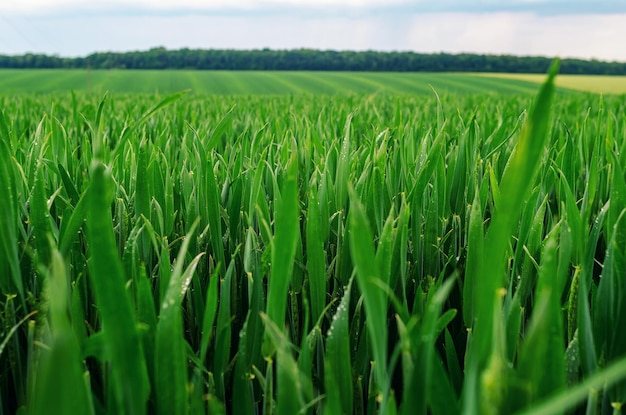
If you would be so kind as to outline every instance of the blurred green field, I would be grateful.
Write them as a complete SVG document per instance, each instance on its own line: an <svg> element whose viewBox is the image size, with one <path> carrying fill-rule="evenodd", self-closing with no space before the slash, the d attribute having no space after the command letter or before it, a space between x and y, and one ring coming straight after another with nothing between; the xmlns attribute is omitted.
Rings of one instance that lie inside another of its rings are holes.
<svg viewBox="0 0 626 415"><path fill-rule="evenodd" d="M626 76L592 75L560 75L555 82L557 86L563 88L587 92L606 94L626 94ZM491 78L520 81L528 81L538 83L543 82L544 76L540 74L483 74L480 76L487 76Z"/></svg>
<svg viewBox="0 0 626 415"><path fill-rule="evenodd" d="M235 95L263 95L324 94L330 95L383 93L388 94L431 94L433 88L438 91L462 93L513 93L532 94L538 90L536 83L526 80L517 80L483 77L474 75L451 73L372 73L368 72L242 71L106 70L0 70L0 93L49 93L73 90L100 93L105 91L131 93L170 93L186 89L202 94Z"/></svg>

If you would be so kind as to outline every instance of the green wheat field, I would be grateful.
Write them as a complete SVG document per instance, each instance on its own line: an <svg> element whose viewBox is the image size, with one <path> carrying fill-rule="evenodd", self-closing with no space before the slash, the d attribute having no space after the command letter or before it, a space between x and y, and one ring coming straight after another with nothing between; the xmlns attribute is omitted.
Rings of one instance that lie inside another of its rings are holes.
<svg viewBox="0 0 626 415"><path fill-rule="evenodd" d="M621 414L626 396L626 101L621 97L555 89L556 63L542 85L525 81L450 74L434 74L248 73L133 72L113 71L0 71L0 414L479 414Z"/></svg>
<svg viewBox="0 0 626 415"><path fill-rule="evenodd" d="M151 93L166 94L188 89L200 94L225 95L292 95L309 94L318 95L379 94L403 95L412 94L432 94L432 90L466 93L534 93L537 89L536 79L506 79L467 74L433 73L388 73L342 72L278 71L203 71L181 70L81 70L0 69L0 93L48 93L67 92L71 90L103 95L107 91L114 93Z"/></svg>

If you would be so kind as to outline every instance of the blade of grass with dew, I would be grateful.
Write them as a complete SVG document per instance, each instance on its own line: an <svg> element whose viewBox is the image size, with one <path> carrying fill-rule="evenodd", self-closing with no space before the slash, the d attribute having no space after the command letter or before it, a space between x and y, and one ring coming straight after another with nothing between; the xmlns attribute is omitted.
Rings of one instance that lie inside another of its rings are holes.
<svg viewBox="0 0 626 415"><path fill-rule="evenodd" d="M468 357L472 365L467 376L478 377L486 367L493 352L495 319L499 319L498 306L501 296L497 293L506 285L503 277L505 254L510 242L513 230L532 184L548 140L549 121L554 91L554 79L558 70L558 61L555 61L550 70L547 79L540 90L524 126L520 132L518 140L508 161L499 187L501 194L484 242L484 256L479 261L475 292L480 293L474 305L474 321L471 346ZM477 408L464 408L471 413L476 413ZM492 393L488 390L484 390L482 395ZM468 390L466 395L474 393ZM467 384L479 384L471 382Z"/></svg>
<svg viewBox="0 0 626 415"><path fill-rule="evenodd" d="M350 305L350 295L352 283L352 278L350 281L344 292L344 295L336 311L326 338L325 375L327 380L330 378L334 384L326 383L326 387L327 403L334 413L353 414L353 398L354 398L349 338L348 316Z"/></svg>
<svg viewBox="0 0 626 415"><path fill-rule="evenodd" d="M610 150L609 154L613 164L609 206L606 226L610 228L604 263L595 301L594 337L596 345L608 361L626 354L626 340L622 334L615 330L619 327L623 327L626 323L626 307L623 300L626 293L626 286L624 282L623 271L626 267L626 256L623 249L626 244L626 183L624 179L624 172L620 165L617 155ZM621 406L626 400L626 383L620 382L608 391L612 405Z"/></svg>
<svg viewBox="0 0 626 415"><path fill-rule="evenodd" d="M294 154L290 159L285 176L280 200L276 209L275 228L271 254L272 259L267 301L267 317L279 327L284 326L287 301L287 294L294 264L299 228L299 224L298 177L298 168L297 159ZM263 355L270 356L273 352L273 348L266 337L263 347Z"/></svg>
<svg viewBox="0 0 626 415"><path fill-rule="evenodd" d="M196 220L185 237L175 263L169 285L161 306L156 332L155 342L155 365L157 412L161 414L187 414L188 400L187 384L188 380L186 351L183 326L183 318L181 305L183 298L186 293L199 261L204 253L199 254L193 258L185 270L183 269L189 245L199 220Z"/></svg>
<svg viewBox="0 0 626 415"><path fill-rule="evenodd" d="M102 322L106 344L111 359L112 371L110 380L115 395L114 399L118 410L132 415L145 413L149 389L146 367L129 295L125 288L126 280L116 247L110 210L113 193L111 176L104 165L95 161L91 171L92 182L90 186L89 203L87 211L87 229L88 251L90 255L90 272L91 282Z"/></svg>
<svg viewBox="0 0 626 415"><path fill-rule="evenodd" d="M350 186L349 190L350 198L350 213L348 219L348 234L350 250L356 271L357 281L364 298L367 322L367 327L373 350L375 376L378 387L383 394L382 409L383 414L386 408L390 384L389 374L387 370L387 308L384 294L377 283L380 278L380 272L377 268L376 257L373 245L374 240L364 208L354 190Z"/></svg>

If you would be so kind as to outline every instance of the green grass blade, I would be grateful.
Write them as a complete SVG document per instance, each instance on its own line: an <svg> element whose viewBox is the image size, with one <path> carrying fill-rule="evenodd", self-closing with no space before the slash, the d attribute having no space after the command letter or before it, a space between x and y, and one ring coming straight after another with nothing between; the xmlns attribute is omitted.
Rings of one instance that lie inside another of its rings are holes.
<svg viewBox="0 0 626 415"><path fill-rule="evenodd" d="M427 406L439 413L446 407L442 402L441 394L445 394L443 398L453 403L456 399L450 384L449 376L444 373L433 373L437 368L433 369L434 360L439 358L435 349L435 341L438 336L437 329L438 323L445 328L446 313L440 316L442 307L456 281L452 276L442 283L440 287L433 285L429 293L425 311L419 326L415 329L411 345L411 351L415 356L415 367L410 375L409 384L409 393L404 398L402 404L402 413L407 414L414 412L421 413L427 412ZM430 394L432 390L437 390L438 396ZM433 385L435 378L438 383ZM454 313L454 309L449 311Z"/></svg>
<svg viewBox="0 0 626 415"><path fill-rule="evenodd" d="M554 90L554 81L558 68L558 60L552 67L546 81L541 88L506 166L500 185L500 199L485 238L484 255L480 266L475 291L481 295L476 297L475 310L476 322L473 329L472 342L469 358L478 369L472 376L478 375L487 365L493 351L494 341L494 327L499 325L493 322L499 317L500 292L506 285L504 270L505 254L526 198L534 182L534 178L545 149L548 138L549 122Z"/></svg>
<svg viewBox="0 0 626 415"><path fill-rule="evenodd" d="M34 397L32 395L31 414L48 414L52 413L65 414L95 414L90 397L91 392L87 387L83 374L85 370L82 362L78 341L74 334L68 316L68 283L67 272L63 259L58 250L51 250L49 274L47 275L46 284L50 299L48 312L50 321L50 338L46 348L42 350L35 381Z"/></svg>
<svg viewBox="0 0 626 415"><path fill-rule="evenodd" d="M380 272L377 267L373 241L374 240L364 208L354 190L350 189L350 212L348 220L348 233L351 255L355 266L358 285L364 297L365 307L367 318L367 327L373 350L375 377L379 387L383 394L383 413L385 410L390 386L387 368L387 308L384 292L379 288Z"/></svg>
<svg viewBox="0 0 626 415"><path fill-rule="evenodd" d="M469 328L473 326L475 315L474 305L477 301L476 281L480 278L481 267L480 261L482 261L484 256L484 240L482 211L479 192L477 191L473 202L470 209L468 230L467 253L467 259L463 289L463 318L465 325Z"/></svg>
<svg viewBox="0 0 626 415"><path fill-rule="evenodd" d="M541 256L541 263L538 282L535 294L535 302L529 327L523 343L520 347L517 369L520 382L524 385L523 392L515 394L514 400L518 402L516 406L523 408L541 400L551 394L562 390L565 386L565 356L563 342L565 337L560 304L561 293L558 288L557 275L557 242L556 232L552 232L545 241Z"/></svg>
<svg viewBox="0 0 626 415"><path fill-rule="evenodd" d="M84 192L82 196L78 200L70 216L66 220L64 217L64 224L66 225L61 228L59 236L59 250L64 256L68 254L85 221L87 213L87 209L89 204L88 196L88 192Z"/></svg>
<svg viewBox="0 0 626 415"><path fill-rule="evenodd" d="M219 280L218 269L210 277L205 300L205 308L203 318L203 325L200 350L200 356L202 360L206 359L206 355L213 333L213 323L214 325L218 304L218 284Z"/></svg>
<svg viewBox="0 0 626 415"><path fill-rule="evenodd" d="M435 352L432 357L431 370L429 385L428 396L430 412L434 415L460 414L460 410L457 397L450 380L441 360L439 358Z"/></svg>
<svg viewBox="0 0 626 415"><path fill-rule="evenodd" d="M220 210L220 195L218 191L217 185L213 170L214 166L210 158L207 162L205 176L206 183L204 187L206 190L206 211L209 228L210 238L213 256L217 260L218 264L223 264L221 269L225 269L226 263L222 238L223 239Z"/></svg>
<svg viewBox="0 0 626 415"><path fill-rule="evenodd" d="M583 382L557 394L532 407L516 414L519 415L553 415L560 414L567 410L576 406L585 400L591 392L610 386L618 381L626 379L626 358L622 358L610 364L603 370L591 376Z"/></svg>
<svg viewBox="0 0 626 415"><path fill-rule="evenodd" d="M312 185L309 192L308 213L306 221L306 243L307 267L313 322L320 318L325 307L326 299L326 270L325 257L320 220L320 216L316 186Z"/></svg>
<svg viewBox="0 0 626 415"><path fill-rule="evenodd" d="M155 307L155 302L150 281L146 273L145 266L141 266L137 280L136 295L137 319L142 329L141 335L143 347L148 373L154 384L155 344L155 339L157 323L157 317Z"/></svg>
<svg viewBox="0 0 626 415"><path fill-rule="evenodd" d="M104 157L105 151L104 147L105 145L103 136L101 132L102 113L104 108L105 103L108 97L108 90L103 96L99 103L95 117L95 119L92 131L92 153L95 159L102 160Z"/></svg>
<svg viewBox="0 0 626 415"><path fill-rule="evenodd" d="M216 394L223 402L225 399L225 392L226 388L225 375L226 369L230 360L231 352L230 348L231 344L232 322L232 310L231 308L232 298L231 294L232 290L232 280L234 272L234 261L231 261L226 271L225 276L220 282L220 299L217 320L215 346L215 350L213 358L213 368L216 378Z"/></svg>
<svg viewBox="0 0 626 415"><path fill-rule="evenodd" d="M123 411L128 414L145 414L149 388L145 361L129 296L126 290L126 281L121 262L118 257L110 211L110 207L113 195L111 177L104 165L96 162L91 171L92 182L90 187L89 204L87 212L87 239L89 244L90 264L90 276L106 339L106 343L112 366L111 381L118 410Z"/></svg>
<svg viewBox="0 0 626 415"><path fill-rule="evenodd" d="M76 206L79 201L79 194L75 187L73 182L64 166L59 163L57 166L63 185L73 205Z"/></svg>
<svg viewBox="0 0 626 415"><path fill-rule="evenodd" d="M10 132L9 123L6 116L1 108L0 109L0 136L4 137L7 141L10 137Z"/></svg>
<svg viewBox="0 0 626 415"><path fill-rule="evenodd" d="M326 383L326 388L327 402L330 408L334 408L333 411L340 410L334 413L353 414L353 400L354 394L353 387L349 337L348 316L350 305L350 295L352 283L352 278L349 284L345 290L344 295L338 307L327 335L326 345L325 368L325 378L333 381Z"/></svg>
<svg viewBox="0 0 626 415"><path fill-rule="evenodd" d="M187 385L188 381L187 366L187 358L183 326L183 318L181 304L184 296L190 284L196 268L203 253L198 254L189 264L183 272L183 268L189 245L199 221L197 220L190 229L184 240L176 260L168 288L161 306L156 332L155 355L155 365L157 412L161 414L187 414L188 402Z"/></svg>
<svg viewBox="0 0 626 415"><path fill-rule="evenodd" d="M37 168L34 188L31 200L31 208L30 212L31 222L39 264L46 268L50 263L52 255L50 242L48 238L52 237L52 230L50 218L50 214L48 209L44 186L43 165L40 163Z"/></svg>
<svg viewBox="0 0 626 415"><path fill-rule="evenodd" d="M19 263L18 252L18 241L17 226L18 222L17 201L17 194L14 171L13 170L14 162L11 156L7 136L4 140L0 138L0 192L3 196L0 199L0 240L0 269L6 270L0 273L0 287L3 293L17 293L22 302L24 298L24 290Z"/></svg>
<svg viewBox="0 0 626 415"><path fill-rule="evenodd" d="M344 209L348 196L348 180L350 169L351 160L350 157L351 150L350 141L350 134L352 119L352 113L347 117L344 129L344 136L343 138L335 175L335 189L336 193L335 198L336 206L338 210Z"/></svg>
<svg viewBox="0 0 626 415"><path fill-rule="evenodd" d="M272 262L267 301L267 317L279 327L284 326L287 301L287 294L291 278L299 233L299 226L298 177L297 157L293 156L288 165L281 194L281 198L276 209L275 228L271 254ZM269 343L265 340L263 351L264 356L270 356L273 350Z"/></svg>
<svg viewBox="0 0 626 415"><path fill-rule="evenodd" d="M150 155L149 151L147 147L148 145L146 141L142 141L139 145L139 149L137 159L137 170L134 202L135 222L139 222L143 216L150 222L151 216L151 210L150 205L151 195L153 190L150 185L148 170ZM143 261L150 262L150 238L146 229L144 227L138 239L138 251Z"/></svg>
<svg viewBox="0 0 626 415"><path fill-rule="evenodd" d="M306 403L310 398L306 396L306 391L310 389L306 384L309 381L301 375L296 362L291 354L291 344L286 337L275 323L269 319L269 316L262 314L261 316L265 324L267 334L274 346L277 352L276 369L276 387L277 391L276 404L276 415L286 415L297 414L305 407Z"/></svg>

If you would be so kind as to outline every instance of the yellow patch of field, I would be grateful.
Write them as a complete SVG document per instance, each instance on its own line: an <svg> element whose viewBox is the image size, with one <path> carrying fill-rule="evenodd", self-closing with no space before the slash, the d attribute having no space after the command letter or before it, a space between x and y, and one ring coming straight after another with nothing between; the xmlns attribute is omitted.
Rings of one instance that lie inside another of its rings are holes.
<svg viewBox="0 0 626 415"><path fill-rule="evenodd" d="M556 85L560 87L582 91L606 94L626 94L626 76L589 75L558 75L556 78ZM542 74L521 74L499 73L480 74L486 76L527 81L540 83L544 81L546 76Z"/></svg>

